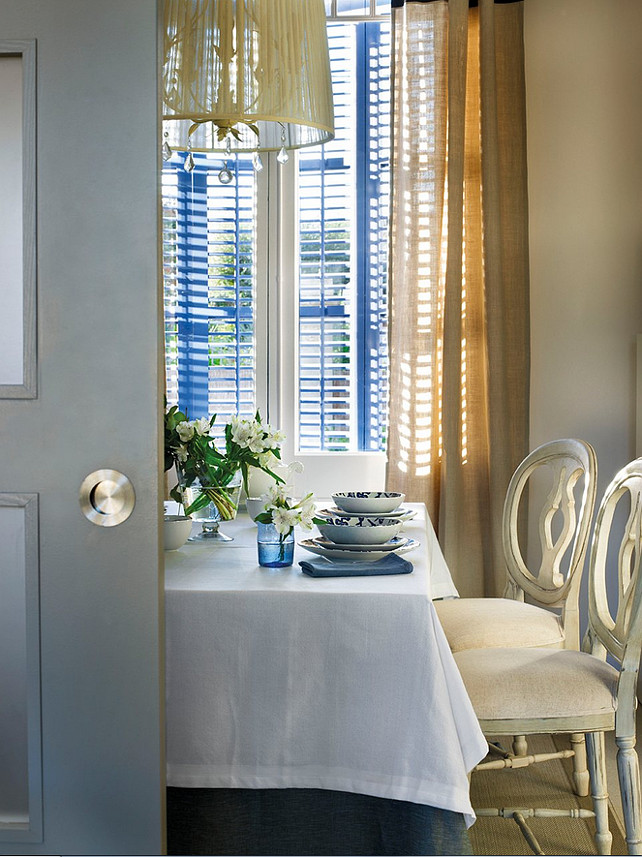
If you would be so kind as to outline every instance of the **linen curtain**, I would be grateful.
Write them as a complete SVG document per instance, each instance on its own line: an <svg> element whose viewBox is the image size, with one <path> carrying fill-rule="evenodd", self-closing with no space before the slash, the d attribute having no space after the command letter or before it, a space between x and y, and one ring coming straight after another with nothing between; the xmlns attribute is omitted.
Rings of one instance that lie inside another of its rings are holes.
<svg viewBox="0 0 642 857"><path fill-rule="evenodd" d="M506 578L501 539L502 507L510 475L528 451L529 354L529 299L525 98L521 2L482 1L470 9L468 0L393 0L393 116L389 342L390 364L390 405L387 488L406 492L407 499L426 503L460 596L502 595Z"/></svg>

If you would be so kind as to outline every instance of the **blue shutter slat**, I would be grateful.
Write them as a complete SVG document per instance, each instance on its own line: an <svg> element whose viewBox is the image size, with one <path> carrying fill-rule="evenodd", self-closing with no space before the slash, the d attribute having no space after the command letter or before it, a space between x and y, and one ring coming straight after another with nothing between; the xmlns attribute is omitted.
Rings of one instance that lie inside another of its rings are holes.
<svg viewBox="0 0 642 857"><path fill-rule="evenodd" d="M236 413L251 414L255 409L253 282L246 272L252 269L254 249L253 218L254 176L249 159L238 158L235 186L225 188L216 179L222 160L195 154L196 168L189 174L182 169L182 157L172 159L163 169L164 210L163 229L166 323L166 365L168 402L176 403L192 417L218 413L217 424L219 435L228 417Z"/></svg>
<svg viewBox="0 0 642 857"><path fill-rule="evenodd" d="M335 106L336 138L319 150L301 153L299 160L299 433L302 449L319 450L384 449L387 383L385 323L389 138L389 23L332 24L328 28ZM350 422L357 418L358 432L351 431Z"/></svg>

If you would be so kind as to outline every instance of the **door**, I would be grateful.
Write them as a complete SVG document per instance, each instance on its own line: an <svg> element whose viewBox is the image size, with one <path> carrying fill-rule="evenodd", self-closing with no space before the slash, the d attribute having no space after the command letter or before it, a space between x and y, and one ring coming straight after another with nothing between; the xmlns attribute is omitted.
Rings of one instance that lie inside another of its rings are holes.
<svg viewBox="0 0 642 857"><path fill-rule="evenodd" d="M159 487L162 398L159 366L161 302L158 279L157 0L0 0L0 611L0 854L162 854L163 779L161 698L162 600Z"/></svg>

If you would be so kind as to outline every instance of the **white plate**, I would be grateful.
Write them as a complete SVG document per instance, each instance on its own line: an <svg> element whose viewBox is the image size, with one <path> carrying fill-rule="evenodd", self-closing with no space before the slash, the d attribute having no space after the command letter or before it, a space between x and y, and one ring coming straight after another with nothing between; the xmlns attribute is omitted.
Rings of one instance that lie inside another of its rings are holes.
<svg viewBox="0 0 642 857"><path fill-rule="evenodd" d="M413 519L417 514L416 510L412 510L407 508L401 507L393 512L382 515L375 513L347 513L335 506L328 509L319 510L315 513L320 516L339 517L350 517L373 518L381 517L401 519L403 522Z"/></svg>
<svg viewBox="0 0 642 857"><path fill-rule="evenodd" d="M329 549L339 549L353 552L366 551L371 552L374 548L378 551L393 551L405 546L409 539L404 536L396 536L382 544L371 545L365 544L358 544L336 543L322 536L319 536L312 539L317 545Z"/></svg>
<svg viewBox="0 0 642 857"><path fill-rule="evenodd" d="M340 559L344 560L349 559L355 561L376 561L390 555L391 551L379 550L367 550L348 552L337 547L333 549L327 549L316 543L315 539L308 539L298 542L299 546L313 553L329 559ZM416 540L410 538L405 545L393 552L399 555L404 554L418 547L420 543Z"/></svg>

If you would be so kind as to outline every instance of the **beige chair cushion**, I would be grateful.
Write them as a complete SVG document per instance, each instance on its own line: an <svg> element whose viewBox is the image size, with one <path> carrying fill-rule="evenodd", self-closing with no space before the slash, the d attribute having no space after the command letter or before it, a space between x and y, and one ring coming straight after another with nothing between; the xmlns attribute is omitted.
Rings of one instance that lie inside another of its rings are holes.
<svg viewBox="0 0 642 857"><path fill-rule="evenodd" d="M480 720L562 718L590 715L614 714L616 707L616 691L619 672L610 665L586 653L562 649L530 648L493 648L463 651L454 656L476 713Z"/></svg>
<svg viewBox="0 0 642 857"><path fill-rule="evenodd" d="M459 598L433 602L452 651L457 652L469 649L516 646L521 647L548 646L560 647L565 639L560 617L548 610L515 600L500 598Z"/></svg>

